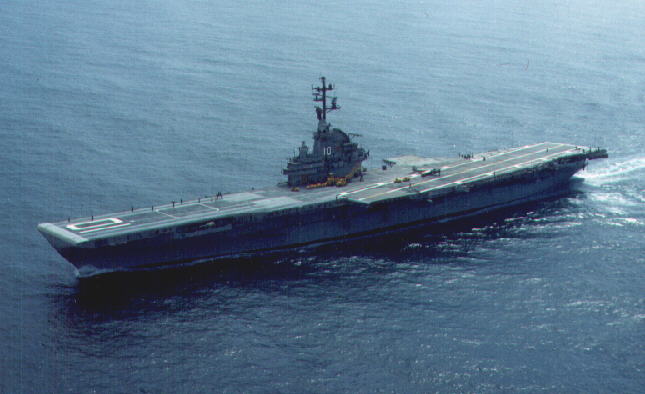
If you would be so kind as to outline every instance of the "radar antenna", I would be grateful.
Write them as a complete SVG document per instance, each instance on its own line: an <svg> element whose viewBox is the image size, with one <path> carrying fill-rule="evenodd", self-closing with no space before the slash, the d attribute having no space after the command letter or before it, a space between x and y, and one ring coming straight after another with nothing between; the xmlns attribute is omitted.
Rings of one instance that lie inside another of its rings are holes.
<svg viewBox="0 0 645 394"><path fill-rule="evenodd" d="M326 120L326 114L331 111L340 109L341 108L337 103L337 97L331 97L331 107L327 107L327 92L334 90L335 86L330 83L326 85L326 78L321 76L321 86L312 87L313 95L314 97L313 102L322 102L322 108L316 105L316 111L318 120Z"/></svg>

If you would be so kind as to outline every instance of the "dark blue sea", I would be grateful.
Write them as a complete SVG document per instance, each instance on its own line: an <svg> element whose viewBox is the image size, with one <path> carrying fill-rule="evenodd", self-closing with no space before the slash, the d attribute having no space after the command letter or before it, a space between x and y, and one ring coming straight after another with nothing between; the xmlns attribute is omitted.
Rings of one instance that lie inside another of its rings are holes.
<svg viewBox="0 0 645 394"><path fill-rule="evenodd" d="M124 0L3 0L0 4L0 268L0 393L64 392L75 393L241 392L246 393L463 393L644 393L645 381L645 2L638 0L335 1ZM447 226L440 231L422 230L334 246L163 271L78 281L73 268L35 230L40 223L271 185L283 180L281 170L302 140L310 141L316 122L310 87L323 75L336 84L341 110L329 115L333 125L361 135L358 142L371 151L368 167L378 166L381 159L405 154L446 157L547 141L606 147L611 158L594 161L575 177L571 190L562 197Z"/></svg>

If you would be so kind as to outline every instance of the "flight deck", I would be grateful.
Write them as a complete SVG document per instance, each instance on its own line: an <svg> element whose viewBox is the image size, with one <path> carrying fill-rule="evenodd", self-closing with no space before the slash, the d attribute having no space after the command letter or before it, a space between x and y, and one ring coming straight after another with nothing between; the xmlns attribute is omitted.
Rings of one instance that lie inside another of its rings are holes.
<svg viewBox="0 0 645 394"><path fill-rule="evenodd" d="M286 186L277 186L265 189L200 198L195 200L136 209L110 214L55 223L42 223L38 228L75 245L89 240L142 231L169 228L184 224L197 223L237 215L262 213L344 200L351 204L368 205L392 199L421 194L427 198L477 183L490 182L497 178L537 168L542 165L572 156L588 154L592 149L566 144L545 142L506 150L495 151L453 159L433 159L415 158L416 166L399 165L396 158L385 161L391 165L381 169L372 169L364 174L363 181L354 180L343 187L327 187L312 189L301 188L296 192ZM432 169L439 170L433 175L423 176L424 172ZM229 230L223 226L222 231Z"/></svg>

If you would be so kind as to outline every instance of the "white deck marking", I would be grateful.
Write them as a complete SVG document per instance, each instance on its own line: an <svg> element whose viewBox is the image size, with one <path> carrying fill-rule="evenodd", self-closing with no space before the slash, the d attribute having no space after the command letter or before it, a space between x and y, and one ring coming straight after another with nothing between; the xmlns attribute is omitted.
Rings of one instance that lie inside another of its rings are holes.
<svg viewBox="0 0 645 394"><path fill-rule="evenodd" d="M75 223L66 225L65 227L70 230L75 231L89 230L92 229L103 228L117 224L123 223L123 220L116 218L104 218L90 221Z"/></svg>
<svg viewBox="0 0 645 394"><path fill-rule="evenodd" d="M476 167L479 169L498 165L507 161L519 159L537 153L538 151L516 156L514 156L504 160L498 161L482 166ZM425 184L468 172L472 170L468 170L449 174L414 184L416 186ZM381 193L373 194L364 198L374 198L386 194L395 192L403 189L409 187L407 184L405 187L395 188ZM492 157L506 154L542 145L545 143L529 145L509 151L506 151L497 155L487 157ZM471 161L458 164L454 166L448 166L442 167L442 170L449 168L455 168L464 165L474 163ZM562 154L570 150L568 150L556 153L550 156ZM520 163L520 165L526 165L526 163ZM422 192L433 189L427 189L420 192ZM450 182L446 184L455 183L456 182ZM558 145L563 146L563 143Z"/></svg>
<svg viewBox="0 0 645 394"><path fill-rule="evenodd" d="M483 174L479 174L475 176L467 178L464 178L454 182L452 183L461 184L468 181L472 181L476 179L481 178L488 176L489 173L485 173Z"/></svg>
<svg viewBox="0 0 645 394"><path fill-rule="evenodd" d="M547 158L539 158L528 161L516 164L511 166L505 167L494 171L497 172L502 171L514 167L519 168L524 167L534 162L541 161L547 161ZM499 161L483 166L477 167L477 169L480 169L493 166L508 161L528 156L538 152L534 152L519 156L515 156L508 159ZM433 180L441 179L468 172L469 170L450 174L443 177L435 178L429 181L417 183L416 185L427 183ZM563 154L572 150L573 149L566 149L568 150L557 152L547 156L548 158L555 156Z"/></svg>
<svg viewBox="0 0 645 394"><path fill-rule="evenodd" d="M91 233L93 232L109 230L122 227L131 225L133 223L124 223L120 224L106 227L97 228L88 230L80 231L81 234Z"/></svg>
<svg viewBox="0 0 645 394"><path fill-rule="evenodd" d="M450 182L434 187L426 189L420 191L420 193L423 193L428 191L437 189L442 187L448 185L455 183L461 183L465 180L471 178L466 178L458 181ZM514 167L516 165L512 165L495 170L494 173L501 173ZM568 149L568 150L555 153L548 156L546 157L554 157L573 150L574 149ZM528 162L526 162L522 165L525 165L532 162L537 160L532 160ZM488 176L492 175L489 173L487 173ZM497 162L500 163L502 162Z"/></svg>
<svg viewBox="0 0 645 394"><path fill-rule="evenodd" d="M174 219L177 219L177 217L166 213L159 210L154 210L154 212L162 214L170 217Z"/></svg>
<svg viewBox="0 0 645 394"><path fill-rule="evenodd" d="M355 193L383 186L384 185L388 184L389 183L379 182L366 187L350 191L344 193L347 194Z"/></svg>
<svg viewBox="0 0 645 394"><path fill-rule="evenodd" d="M480 154L488 159L502 155L506 155L512 153L544 145L549 143L539 143L537 144L527 145L490 155ZM413 184L415 186L424 184L443 179L467 172L468 170L460 172L453 173L443 176L441 176L424 181ZM377 183L373 185L355 190L346 192L346 194L358 193L363 191L380 187L390 183ZM450 166L444 166L440 167L442 171L455 168L473 163L474 162L469 160L458 164ZM402 187L389 190L380 194L376 194L359 199L369 198L398 191L408 187L408 185ZM506 161L523 157L537 152L538 151L520 156L515 156L510 159L504 160ZM562 144L555 144L558 146L549 146L554 149L564 145ZM501 163L502 161L497 161L487 166L489 166ZM412 174L410 178L419 176L419 174ZM477 168L483 168L482 166Z"/></svg>
<svg viewBox="0 0 645 394"><path fill-rule="evenodd" d="M200 205L216 212L220 211L220 209L215 207L211 207L202 203L198 203L198 205Z"/></svg>
<svg viewBox="0 0 645 394"><path fill-rule="evenodd" d="M527 145L502 152L495 154L486 156L487 158L491 158L531 148L546 144L544 143L537 143L539 144ZM390 183L377 183L373 185L368 187L367 187L347 192L347 194L353 193L357 193L362 191L377 188ZM442 179L462 173L467 172L465 171L462 172L454 173L447 175L429 179L429 180L421 182L414 184L415 186L418 185L423 184ZM465 165L471 164L474 162L469 160L452 166L441 166L441 170L449 169L453 169ZM410 186L406 186L399 188L392 189L386 192L382 193L383 194L394 192L405 188ZM369 198L382 194L371 195L365 198ZM418 177L418 174L414 174L409 177ZM516 156L513 158L524 157L522 156Z"/></svg>

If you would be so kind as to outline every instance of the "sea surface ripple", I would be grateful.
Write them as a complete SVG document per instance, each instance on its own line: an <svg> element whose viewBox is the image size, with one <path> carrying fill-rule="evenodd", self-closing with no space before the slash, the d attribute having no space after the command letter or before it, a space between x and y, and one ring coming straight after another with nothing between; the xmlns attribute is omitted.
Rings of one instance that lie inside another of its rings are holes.
<svg viewBox="0 0 645 394"><path fill-rule="evenodd" d="M645 45L645 3L638 1L579 0L534 2L496 1L332 1L321 2L247 1L4 0L0 6L0 196L5 212L0 217L0 392L480 392L645 392ZM72 269L34 229L38 223L275 184L286 161L302 140L310 140L315 123L309 88L323 74L336 84L342 110L330 117L334 125L362 135L359 142L371 151L369 166L378 166L381 159L406 154L444 157L546 141L606 147L611 158L593 162L575 177L571 192L566 196L451 225L438 232L428 229L291 253L145 274L121 275L79 283Z"/></svg>

